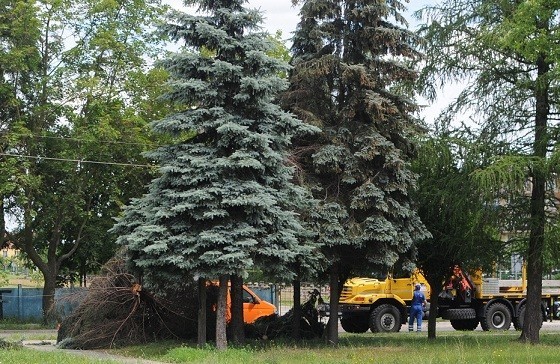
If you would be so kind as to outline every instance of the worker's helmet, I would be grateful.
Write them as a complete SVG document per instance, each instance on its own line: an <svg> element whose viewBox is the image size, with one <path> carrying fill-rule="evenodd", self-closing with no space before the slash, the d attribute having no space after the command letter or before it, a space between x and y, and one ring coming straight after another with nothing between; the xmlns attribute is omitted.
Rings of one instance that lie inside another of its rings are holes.
<svg viewBox="0 0 560 364"><path fill-rule="evenodd" d="M420 284L416 284L415 286L415 290L420 290L421 289L421 285Z"/></svg>

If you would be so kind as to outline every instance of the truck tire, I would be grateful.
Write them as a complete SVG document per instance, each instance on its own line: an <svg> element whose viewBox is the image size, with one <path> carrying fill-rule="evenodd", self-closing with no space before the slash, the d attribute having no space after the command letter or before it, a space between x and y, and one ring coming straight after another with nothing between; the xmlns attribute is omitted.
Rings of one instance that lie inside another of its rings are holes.
<svg viewBox="0 0 560 364"><path fill-rule="evenodd" d="M460 309L448 309L444 312L442 314L442 318L450 320L465 320L476 319L476 313L475 309L469 308L462 308Z"/></svg>
<svg viewBox="0 0 560 364"><path fill-rule="evenodd" d="M455 330L460 331L472 331L476 329L478 327L479 321L477 318L473 318L475 319L459 320L450 320L451 325Z"/></svg>
<svg viewBox="0 0 560 364"><path fill-rule="evenodd" d="M369 328L367 315L349 315L341 317L341 325L343 329L347 332L352 333L365 333Z"/></svg>
<svg viewBox="0 0 560 364"><path fill-rule="evenodd" d="M525 311L525 305L523 304L519 309L518 317L514 318L513 322L515 330L522 330L523 328L524 317Z"/></svg>
<svg viewBox="0 0 560 364"><path fill-rule="evenodd" d="M398 332L401 328L401 315L398 309L394 306L390 304L383 304L373 309L370 315L369 324L370 330L375 333L380 332Z"/></svg>
<svg viewBox="0 0 560 364"><path fill-rule="evenodd" d="M504 304L500 303L494 303L487 308L485 315L481 320L481 326L484 331L495 330L507 330L510 328L512 321L512 316L510 310Z"/></svg>
<svg viewBox="0 0 560 364"><path fill-rule="evenodd" d="M513 322L515 330L521 330L523 329L524 319L525 309L525 305L522 305L519 310L518 317L514 318ZM544 316L541 322L541 328L544 321L545 321Z"/></svg>

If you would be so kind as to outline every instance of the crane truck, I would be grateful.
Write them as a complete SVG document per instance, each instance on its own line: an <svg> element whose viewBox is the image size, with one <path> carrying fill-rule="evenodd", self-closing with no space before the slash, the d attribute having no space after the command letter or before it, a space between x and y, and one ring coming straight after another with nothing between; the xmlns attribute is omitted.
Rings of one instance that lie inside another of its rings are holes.
<svg viewBox="0 0 560 364"><path fill-rule="evenodd" d="M449 320L455 330L475 330L480 323L482 330L507 330L513 325L518 330L522 329L526 299L526 282L525 273L520 280L505 280L484 277L481 270L476 270L469 275L460 265L454 265L450 270L449 279L443 284L442 291L438 297L438 317ZM431 289L422 272L416 271L407 278L394 278L389 275L383 280L368 278L353 278L345 282L339 302L341 325L346 332L363 333L369 329L373 332L398 332L407 319L415 284L420 284L426 296L429 297ZM543 288L541 310L543 322L552 311L553 303L559 301L560 293L560 281L543 281Z"/></svg>

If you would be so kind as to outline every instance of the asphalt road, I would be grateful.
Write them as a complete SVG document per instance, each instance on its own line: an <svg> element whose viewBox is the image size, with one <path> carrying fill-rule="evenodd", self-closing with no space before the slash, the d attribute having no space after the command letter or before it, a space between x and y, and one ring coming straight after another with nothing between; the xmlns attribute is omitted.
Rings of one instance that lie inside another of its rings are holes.
<svg viewBox="0 0 560 364"><path fill-rule="evenodd" d="M560 331L560 320L555 320L551 322L548 321L543 323L543 325L541 329L541 331ZM452 327L449 321L441 321L436 324L437 331L455 331ZM477 331L483 331L480 325L474 330ZM513 325L512 323L510 330L514 330ZM427 324L426 322L425 330L427 330ZM402 329L405 329L404 325Z"/></svg>

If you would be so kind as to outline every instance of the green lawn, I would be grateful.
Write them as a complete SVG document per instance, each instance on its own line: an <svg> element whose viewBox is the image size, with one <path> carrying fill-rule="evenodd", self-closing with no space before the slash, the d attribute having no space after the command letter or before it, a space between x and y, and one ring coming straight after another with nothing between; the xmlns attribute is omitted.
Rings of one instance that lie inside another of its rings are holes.
<svg viewBox="0 0 560 364"><path fill-rule="evenodd" d="M427 333L367 334L355 335L341 334L340 344L338 348L325 347L318 340L297 345L281 341L253 342L243 348L230 348L224 352L219 352L210 347L203 349L196 349L190 344L169 342L110 350L113 354L171 363L233 363L307 363L406 363L560 363L560 332L541 332L541 343L535 346L517 342L520 333L512 330L505 332L441 332L435 341L427 340ZM109 362L84 358L61 352L41 352L31 349L0 349L0 363L58 363L62 364L103 363Z"/></svg>
<svg viewBox="0 0 560 364"><path fill-rule="evenodd" d="M116 361L98 360L80 356L74 354L46 352L35 350L33 349L22 348L18 349L0 349L0 364L89 364L93 363L106 364L116 364Z"/></svg>
<svg viewBox="0 0 560 364"><path fill-rule="evenodd" d="M427 340L427 334L401 332L396 334L364 334L358 335L342 334L338 349L326 347L317 342L309 342L303 345L297 345L281 342L256 343L244 348L231 348L224 352L219 352L211 348L200 350L187 345L180 346L170 343L163 345L137 347L117 350L120 354L136 356L173 363L326 363L473 363L560 363L560 332L541 332L541 344L534 346L517 342L519 332L513 331L505 332L451 332L439 333L437 341Z"/></svg>

